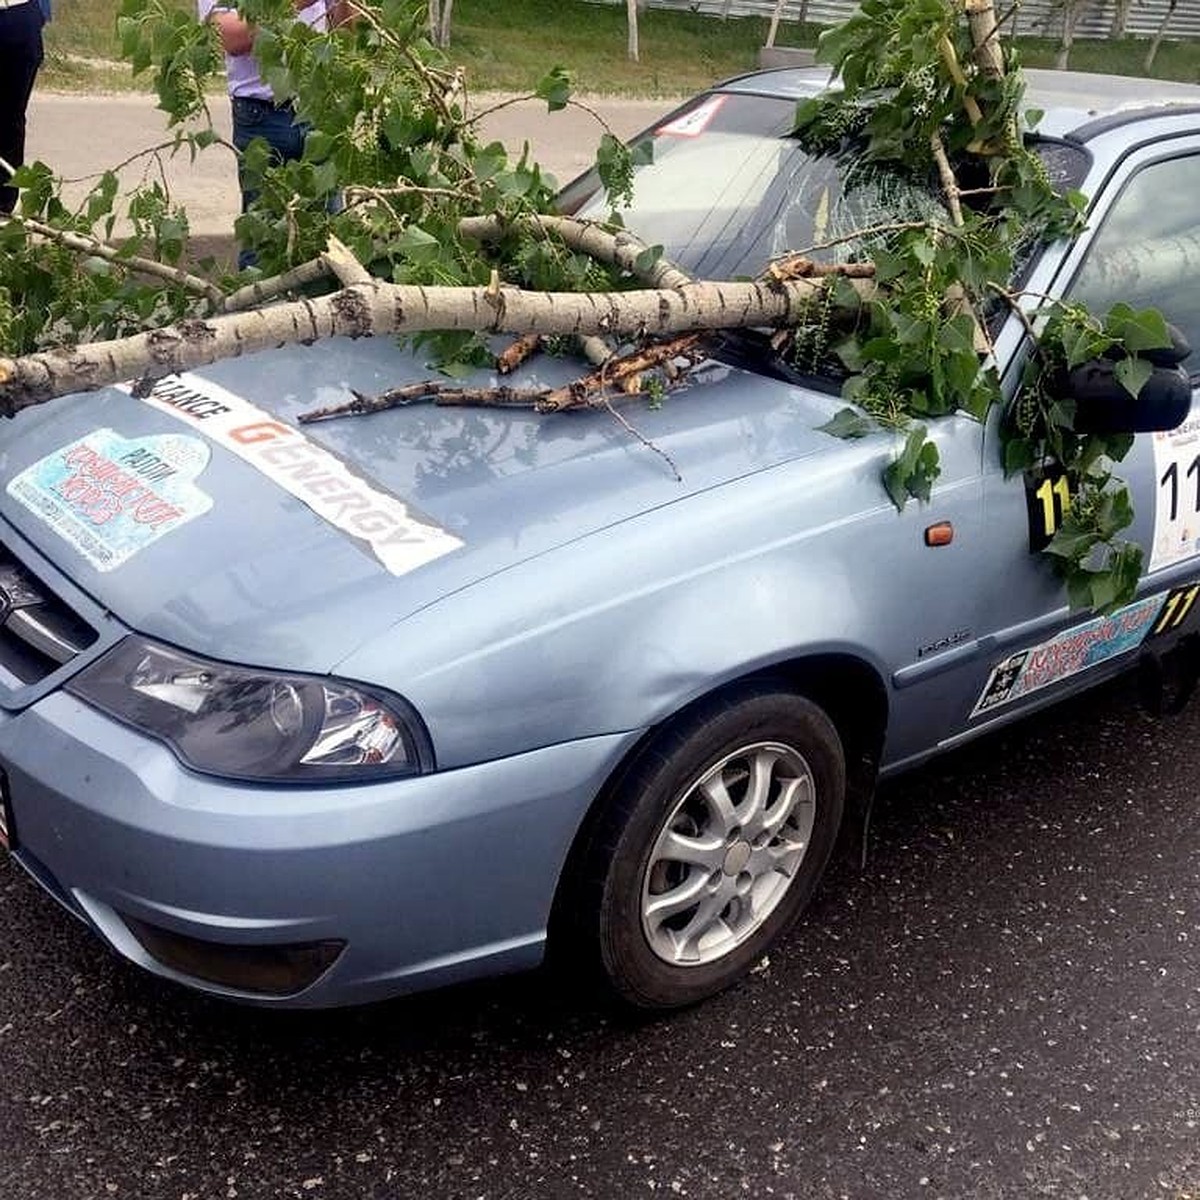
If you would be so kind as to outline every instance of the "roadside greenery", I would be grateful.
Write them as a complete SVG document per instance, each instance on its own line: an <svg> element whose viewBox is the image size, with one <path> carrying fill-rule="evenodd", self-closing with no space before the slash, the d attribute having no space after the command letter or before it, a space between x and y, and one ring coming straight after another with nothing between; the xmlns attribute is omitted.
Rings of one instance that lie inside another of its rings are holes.
<svg viewBox="0 0 1200 1200"><path fill-rule="evenodd" d="M455 0L450 53L456 63L464 67L475 91L524 91L549 62L569 63L580 92L648 96L684 96L709 85L712 81L752 69L770 23L765 17L719 19L696 12L647 8L640 15L640 63L628 61L624 6L571 0ZM38 85L75 90L144 86L118 60L120 52L111 0L70 0L57 6L46 36L49 58ZM1120 38L1074 42L1070 64L1074 69L1117 74L1140 74L1147 44L1146 39ZM1154 77L1191 81L1200 78L1200 42L1163 42L1153 66ZM1022 36L1015 41L1024 65L1052 67L1057 47L1056 38ZM814 46L821 28L783 21L776 40L780 46ZM191 13L195 5L179 0L179 10Z"/></svg>

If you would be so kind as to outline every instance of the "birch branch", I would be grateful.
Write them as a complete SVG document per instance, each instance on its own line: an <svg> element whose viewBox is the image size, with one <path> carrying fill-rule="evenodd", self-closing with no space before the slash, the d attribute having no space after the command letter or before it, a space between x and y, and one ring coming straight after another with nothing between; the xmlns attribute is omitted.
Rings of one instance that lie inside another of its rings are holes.
<svg viewBox="0 0 1200 1200"><path fill-rule="evenodd" d="M498 241L510 232L523 231L531 236L556 237L571 249L628 272L653 288L676 288L692 282L692 277L676 267L665 258L657 259L648 269L639 266L638 261L648 250L647 244L631 233L624 231L613 233L602 226L565 217L543 216L527 216L508 223L497 217L475 217L462 219L458 226L459 234L467 239L484 242Z"/></svg>
<svg viewBox="0 0 1200 1200"><path fill-rule="evenodd" d="M976 65L985 77L999 79L1004 75L1003 53L998 38L998 27L993 0L964 0L964 8L975 49Z"/></svg>
<svg viewBox="0 0 1200 1200"><path fill-rule="evenodd" d="M218 308L223 304L223 295L216 285L177 267L139 256L124 253L121 249L88 235L62 230L13 213L4 219L22 226L37 237L56 242L73 251L92 255L123 266L134 273L158 278L177 285L194 294L202 296Z"/></svg>
<svg viewBox="0 0 1200 1200"><path fill-rule="evenodd" d="M642 336L750 326L776 327L800 323L810 302L821 297L822 282L802 279L785 282L695 282L677 288L604 293L542 293L490 287L424 287L373 280L321 297L282 303L265 308L188 321L124 338L32 354L18 359L0 357L0 410L5 416L58 396L148 376L156 377L290 343L309 343L326 337L464 330L485 333ZM875 294L871 281L850 281L865 301Z"/></svg>
<svg viewBox="0 0 1200 1200"><path fill-rule="evenodd" d="M237 312L276 298L281 295L326 278L330 270L324 256L318 257L279 275L257 281L234 291L225 298L222 306L225 312Z"/></svg>

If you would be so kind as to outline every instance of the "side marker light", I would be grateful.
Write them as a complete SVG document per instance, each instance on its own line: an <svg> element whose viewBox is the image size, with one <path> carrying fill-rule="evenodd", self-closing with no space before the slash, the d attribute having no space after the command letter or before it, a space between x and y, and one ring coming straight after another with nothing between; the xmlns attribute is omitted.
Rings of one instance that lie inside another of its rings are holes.
<svg viewBox="0 0 1200 1200"><path fill-rule="evenodd" d="M954 537L954 530L951 522L943 521L927 527L924 532L924 541L927 547L939 547L951 544Z"/></svg>

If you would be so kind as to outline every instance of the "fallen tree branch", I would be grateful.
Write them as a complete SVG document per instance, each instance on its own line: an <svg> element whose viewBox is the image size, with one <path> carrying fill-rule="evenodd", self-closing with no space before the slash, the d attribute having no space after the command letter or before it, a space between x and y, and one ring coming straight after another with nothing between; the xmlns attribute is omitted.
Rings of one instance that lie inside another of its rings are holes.
<svg viewBox="0 0 1200 1200"><path fill-rule="evenodd" d="M37 237L56 242L78 253L89 254L120 265L135 273L165 280L203 297L219 308L223 302L223 295L216 285L190 273L183 269L139 256L126 253L119 248L88 235L59 229L17 214L12 214L2 219L1 223L11 222L22 226Z"/></svg>
<svg viewBox="0 0 1200 1200"><path fill-rule="evenodd" d="M661 336L704 329L789 325L800 323L810 302L820 297L823 281L803 279L785 282L695 282L677 288L605 293L536 293L511 288L402 286L375 279L328 295L200 320L194 319L125 338L41 352L15 359L0 356L0 409L6 416L57 396L146 376L155 377L290 343L308 344L326 336L354 337L447 330L469 330L484 333L536 333L566 335ZM871 281L849 281L865 301L875 294Z"/></svg>
<svg viewBox="0 0 1200 1200"><path fill-rule="evenodd" d="M477 388L465 388L432 381L423 382L390 389L373 396L352 390L352 399L341 404L315 409L299 414L298 422L306 424L348 416L366 415L419 403L433 403L440 406L468 406L537 408L539 402L549 394L549 389L517 389L505 386Z"/></svg>
<svg viewBox="0 0 1200 1200"><path fill-rule="evenodd" d="M1003 54L998 39L998 27L993 0L962 0L975 50L976 65L985 77L999 79L1004 76Z"/></svg>
<svg viewBox="0 0 1200 1200"><path fill-rule="evenodd" d="M499 374L510 374L525 362L539 352L542 346L542 335L538 334L522 335L514 341L497 356L496 368Z"/></svg>
<svg viewBox="0 0 1200 1200"><path fill-rule="evenodd" d="M222 307L225 312L238 312L325 278L329 275L329 267L323 255L299 265L282 274L254 282L236 290L225 297Z"/></svg>
<svg viewBox="0 0 1200 1200"><path fill-rule="evenodd" d="M370 284L374 278L346 245L336 237L330 236L326 251L320 256L329 272L333 274L345 288L363 284Z"/></svg>
<svg viewBox="0 0 1200 1200"><path fill-rule="evenodd" d="M643 347L602 364L598 370L567 385L550 391L536 406L540 412L553 412L592 405L607 387L614 386L627 394L634 394L640 391L640 376L646 371L657 367L666 368L675 360L682 358L692 359L703 354L701 333L690 333L681 337Z"/></svg>
<svg viewBox="0 0 1200 1200"><path fill-rule="evenodd" d="M935 132L931 135L931 148L953 224L957 227L962 227L964 223L958 184L949 161L945 147L939 134Z"/></svg>
<svg viewBox="0 0 1200 1200"><path fill-rule="evenodd" d="M648 266L639 262L650 249L643 241L627 231L614 232L601 225L566 217L530 215L508 222L494 216L465 218L459 222L458 231L465 238L482 242L497 241L510 233L523 231L531 236L556 237L568 248L625 271L654 288L676 288L692 282L692 277L664 258L657 258Z"/></svg>

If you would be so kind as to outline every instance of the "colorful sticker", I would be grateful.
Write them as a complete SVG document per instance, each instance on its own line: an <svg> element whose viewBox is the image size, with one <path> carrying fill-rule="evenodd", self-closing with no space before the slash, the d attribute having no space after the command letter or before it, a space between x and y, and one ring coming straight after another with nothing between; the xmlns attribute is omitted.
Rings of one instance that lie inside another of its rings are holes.
<svg viewBox="0 0 1200 1200"><path fill-rule="evenodd" d="M1134 603L1108 616L1099 617L1069 629L1042 644L1016 652L999 663L992 671L980 697L971 714L971 718L998 708L1136 648L1150 632L1163 606L1164 594L1159 594Z"/></svg>
<svg viewBox="0 0 1200 1200"><path fill-rule="evenodd" d="M109 428L96 430L33 464L10 481L6 491L67 541L98 571L111 571L156 540L212 508L212 498L193 483L208 464L211 450L200 438L175 434L125 438Z"/></svg>
<svg viewBox="0 0 1200 1200"><path fill-rule="evenodd" d="M206 436L243 459L336 528L366 543L380 563L393 575L401 575L463 546L462 540L424 516L416 513L404 502L371 486L349 469L342 460L297 429L212 382L190 373L160 379L143 401L190 424L198 425Z"/></svg>
<svg viewBox="0 0 1200 1200"><path fill-rule="evenodd" d="M1156 501L1154 530L1148 571L1153 572L1200 553L1200 412L1193 410L1189 418L1172 431L1156 432L1153 436Z"/></svg>
<svg viewBox="0 0 1200 1200"><path fill-rule="evenodd" d="M677 117L657 130L657 135L666 135L682 137L697 137L705 131L727 98L724 94L712 97Z"/></svg>

